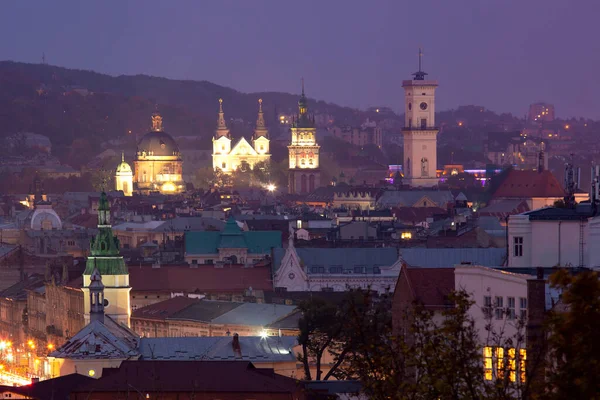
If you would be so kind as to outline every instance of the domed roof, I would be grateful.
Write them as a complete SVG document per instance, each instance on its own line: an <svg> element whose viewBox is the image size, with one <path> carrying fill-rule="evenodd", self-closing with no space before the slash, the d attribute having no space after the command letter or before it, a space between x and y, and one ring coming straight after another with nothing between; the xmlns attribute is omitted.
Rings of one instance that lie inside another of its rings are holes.
<svg viewBox="0 0 600 400"><path fill-rule="evenodd" d="M129 164L124 161L124 156L122 153L122 161L118 166L116 170L117 173L132 173L132 170Z"/></svg>
<svg viewBox="0 0 600 400"><path fill-rule="evenodd" d="M138 154L145 151L147 155L156 156L179 156L179 149L174 139L167 133L162 130L162 118L158 113L154 113L152 117L152 130L142 137L138 144L137 149Z"/></svg>
<svg viewBox="0 0 600 400"><path fill-rule="evenodd" d="M145 152L150 155L157 156L170 156L179 155L179 149L174 139L167 133L163 131L151 131L144 136L139 142L137 148L138 153L141 152Z"/></svg>

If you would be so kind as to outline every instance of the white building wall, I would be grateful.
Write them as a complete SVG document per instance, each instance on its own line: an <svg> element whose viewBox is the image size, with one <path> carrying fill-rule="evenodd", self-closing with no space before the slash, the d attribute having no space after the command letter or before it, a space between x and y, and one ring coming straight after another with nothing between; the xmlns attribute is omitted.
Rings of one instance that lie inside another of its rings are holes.
<svg viewBox="0 0 600 400"><path fill-rule="evenodd" d="M580 221L536 220L530 221L528 214L512 215L509 220L509 254L508 267L553 267L559 265L581 266L581 254L583 249L583 266L590 266L590 253L594 257L591 264L600 265L600 251L596 250L592 243L597 243L594 236L590 236L588 222L584 220L582 229ZM522 255L518 255L515 245L516 238L523 238ZM600 236L600 220L595 231L594 235Z"/></svg>
<svg viewBox="0 0 600 400"><path fill-rule="evenodd" d="M469 311L470 316L474 319L476 328L482 345L488 345L493 346L500 343L494 343L490 332L501 333L504 339L514 337L518 331L517 327L521 312L521 298L527 299L527 279L532 278L528 275L515 274L480 266L455 266L455 290L465 290L474 302ZM515 319L511 319L504 312L501 319L496 318L495 311L492 310L491 320L484 315L485 301L486 296L490 297L493 306L497 297L501 297L503 306L506 310L509 304L509 298L514 298L515 304ZM492 330L488 331L485 326L490 323ZM525 347L524 342L521 347Z"/></svg>

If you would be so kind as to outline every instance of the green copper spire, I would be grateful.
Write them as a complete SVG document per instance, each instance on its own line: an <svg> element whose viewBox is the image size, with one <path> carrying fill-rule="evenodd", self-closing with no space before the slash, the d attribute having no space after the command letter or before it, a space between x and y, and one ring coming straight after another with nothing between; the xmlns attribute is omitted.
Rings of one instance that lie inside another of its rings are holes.
<svg viewBox="0 0 600 400"><path fill-rule="evenodd" d="M110 221L110 205L105 192L103 191L100 196L98 207L98 233L95 237L91 239L90 248L90 255L88 258L84 275L91 275L96 267L101 275L123 275L128 274L127 268L122 257L120 255L120 244L118 238L113 235L112 228Z"/></svg>

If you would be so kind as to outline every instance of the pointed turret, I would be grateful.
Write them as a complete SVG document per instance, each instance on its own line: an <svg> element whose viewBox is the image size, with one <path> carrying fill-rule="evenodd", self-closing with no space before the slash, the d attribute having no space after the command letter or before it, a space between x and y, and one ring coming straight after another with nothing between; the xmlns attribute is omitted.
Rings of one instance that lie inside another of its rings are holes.
<svg viewBox="0 0 600 400"><path fill-rule="evenodd" d="M256 139L260 137L268 137L268 131L265 124L264 115L262 107L262 99L257 100L259 104L258 117L257 115L256 127L254 133L254 139Z"/></svg>
<svg viewBox="0 0 600 400"><path fill-rule="evenodd" d="M221 138L219 137L225 136L230 139L230 136L229 131L226 125L223 108L223 100L221 97L219 100L219 111L218 116L217 127L215 135L216 138Z"/></svg>
<svg viewBox="0 0 600 400"><path fill-rule="evenodd" d="M304 80L302 77L302 91L301 96L298 102L299 111L297 118L295 118L293 122L292 127L301 128L314 128L314 120L308 113L308 101L305 94L304 85Z"/></svg>

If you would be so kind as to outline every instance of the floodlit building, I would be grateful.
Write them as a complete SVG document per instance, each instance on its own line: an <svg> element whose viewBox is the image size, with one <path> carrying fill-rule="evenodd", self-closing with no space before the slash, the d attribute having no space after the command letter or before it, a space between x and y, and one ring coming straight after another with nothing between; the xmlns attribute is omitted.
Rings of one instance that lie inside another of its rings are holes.
<svg viewBox="0 0 600 400"><path fill-rule="evenodd" d="M262 99L259 99L259 110L254 133L251 144L242 136L232 147L232 138L229 130L226 124L223 108L223 100L219 98L219 113L217 127L213 141L213 170L219 169L227 174L238 170L243 172L251 170L260 163L269 164L271 155L269 147L270 141L264 118L264 114L262 108Z"/></svg>
<svg viewBox="0 0 600 400"><path fill-rule="evenodd" d="M136 190L142 194L147 194L151 192L159 192L163 194L174 194L183 192L185 189L185 184L182 177L182 160L178 145L172 137L163 130L162 117L156 111L152 117L152 130L142 137L137 146L137 150L134 165L135 172L134 177L134 186Z"/></svg>

